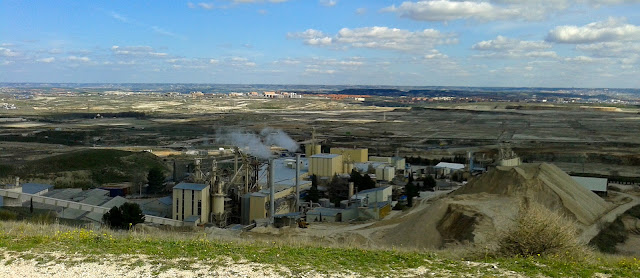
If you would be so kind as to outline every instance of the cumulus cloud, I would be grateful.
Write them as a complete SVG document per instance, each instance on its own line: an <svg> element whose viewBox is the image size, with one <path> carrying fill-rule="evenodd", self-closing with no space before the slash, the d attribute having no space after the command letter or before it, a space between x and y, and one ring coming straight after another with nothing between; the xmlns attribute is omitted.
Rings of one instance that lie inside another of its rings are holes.
<svg viewBox="0 0 640 278"><path fill-rule="evenodd" d="M589 53L594 56L601 57L622 57L627 56L631 53L640 53L640 43L634 42L619 42L604 42L589 44L585 44L577 45L576 49L580 51Z"/></svg>
<svg viewBox="0 0 640 278"><path fill-rule="evenodd" d="M542 20L548 17L555 12L566 10L572 7L586 6L593 7L606 6L640 2L640 0L529 0L525 1L509 0L424 0L420 1L405 1L398 6L394 5L384 8L380 11L395 13L402 17L408 18L419 21L447 21L469 19L486 22L486 21L507 20L522 20L531 21Z"/></svg>
<svg viewBox="0 0 640 278"><path fill-rule="evenodd" d="M500 6L487 2L465 1L438 0L436 1L424 1L412 2L408 1L404 2L398 6L393 5L389 7L382 9L383 12L391 12L399 14L400 16L420 21L447 21L463 19L472 19L484 21L500 20L527 17L532 17L523 13L524 9L514 7Z"/></svg>
<svg viewBox="0 0 640 278"><path fill-rule="evenodd" d="M336 0L320 0L320 4L326 7L332 7L336 5L337 5L338 1Z"/></svg>
<svg viewBox="0 0 640 278"><path fill-rule="evenodd" d="M38 59L37 62L47 63L51 63L55 61L55 57L50 57L46 58Z"/></svg>
<svg viewBox="0 0 640 278"><path fill-rule="evenodd" d="M503 36L499 36L492 40L482 41L477 43L472 46L472 49L484 52L486 53L478 56L481 57L495 57L518 58L554 58L558 55L553 51L548 50L552 47L549 43L542 41L524 41Z"/></svg>
<svg viewBox="0 0 640 278"><path fill-rule="evenodd" d="M14 57L19 56L19 53L12 50L8 48L2 47L0 47L0 56L7 57Z"/></svg>
<svg viewBox="0 0 640 278"><path fill-rule="evenodd" d="M559 26L549 32L547 36L546 40L551 42L573 44L596 43L601 42L624 41L640 41L640 26L638 26L626 23L626 19L616 18L609 18L608 20L590 23L583 26L573 26L571 25Z"/></svg>
<svg viewBox="0 0 640 278"><path fill-rule="evenodd" d="M421 51L432 48L437 45L448 44L456 44L458 41L455 34L445 33L432 29L426 29L413 32L408 30L376 26L351 29L347 28L343 28L335 35L328 35L321 31L312 29L297 33L289 33L287 37L292 38L302 39L305 44L315 46L330 46L341 47L381 49L401 51Z"/></svg>
<svg viewBox="0 0 640 278"><path fill-rule="evenodd" d="M123 47L115 45L110 48L110 49L113 54L118 55L134 56L143 57L148 57L163 58L168 56L169 54L155 51L153 47L147 46L125 46Z"/></svg>
<svg viewBox="0 0 640 278"><path fill-rule="evenodd" d="M80 56L69 56L68 55L67 60L77 62L89 62L92 60L88 57L84 56L78 57Z"/></svg>

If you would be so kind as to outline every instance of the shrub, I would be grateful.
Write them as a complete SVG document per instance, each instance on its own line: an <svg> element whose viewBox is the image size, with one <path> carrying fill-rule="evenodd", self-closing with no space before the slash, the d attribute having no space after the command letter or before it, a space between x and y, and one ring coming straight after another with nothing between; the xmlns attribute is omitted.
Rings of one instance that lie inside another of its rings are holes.
<svg viewBox="0 0 640 278"><path fill-rule="evenodd" d="M18 218L18 214L12 211L7 210L3 209L0 209L0 220L4 221L11 220L15 220Z"/></svg>
<svg viewBox="0 0 640 278"><path fill-rule="evenodd" d="M498 244L497 255L507 257L519 256L522 257L554 255L561 255L578 252L586 249L584 245L578 241L577 236L578 234L574 222L564 216L550 210L538 203L534 202L522 202L518 215L513 226L498 237Z"/></svg>
<svg viewBox="0 0 640 278"><path fill-rule="evenodd" d="M139 205L134 203L124 203L119 207L113 206L108 212L104 214L102 219L104 224L108 226L113 229L129 229L139 223L142 223L146 220L141 210Z"/></svg>

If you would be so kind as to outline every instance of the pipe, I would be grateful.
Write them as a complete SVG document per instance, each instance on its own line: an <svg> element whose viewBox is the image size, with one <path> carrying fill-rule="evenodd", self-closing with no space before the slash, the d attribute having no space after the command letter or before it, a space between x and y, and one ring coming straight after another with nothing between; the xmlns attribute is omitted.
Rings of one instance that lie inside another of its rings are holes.
<svg viewBox="0 0 640 278"><path fill-rule="evenodd" d="M269 172L268 179L270 190L270 223L272 224L274 223L275 207L275 191L274 184L275 186L274 175L274 164L273 166L274 160L270 158L268 165L268 170Z"/></svg>
<svg viewBox="0 0 640 278"><path fill-rule="evenodd" d="M296 154L296 174L295 178L296 194L295 205L296 210L294 211L298 212L300 207L300 199L299 201L300 193L299 183L300 169L300 154Z"/></svg>

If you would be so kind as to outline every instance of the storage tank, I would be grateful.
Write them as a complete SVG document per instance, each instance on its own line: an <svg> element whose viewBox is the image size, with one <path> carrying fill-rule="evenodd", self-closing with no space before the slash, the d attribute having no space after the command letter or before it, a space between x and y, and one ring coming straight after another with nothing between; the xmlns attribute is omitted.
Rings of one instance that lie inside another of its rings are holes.
<svg viewBox="0 0 640 278"><path fill-rule="evenodd" d="M213 209L212 211L214 215L220 215L224 213L224 209L225 201L224 203L225 197L225 195L221 194L214 194L213 199Z"/></svg>

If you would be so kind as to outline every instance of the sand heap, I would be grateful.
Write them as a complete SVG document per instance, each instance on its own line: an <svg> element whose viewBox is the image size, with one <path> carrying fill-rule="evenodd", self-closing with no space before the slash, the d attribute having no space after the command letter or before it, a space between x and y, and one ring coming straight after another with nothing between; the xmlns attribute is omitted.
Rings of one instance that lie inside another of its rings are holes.
<svg viewBox="0 0 640 278"><path fill-rule="evenodd" d="M422 205L417 212L407 215L401 223L379 234L379 240L382 244L398 246L411 246L419 248L438 248L452 242L473 242L480 243L488 241L499 231L509 226L517 214L521 200L538 202L551 210L564 214L576 220L579 226L591 225L609 209L609 205L600 197L575 182L570 176L554 165L543 163L541 164L527 164L511 167L497 167L447 196L428 205Z"/></svg>

